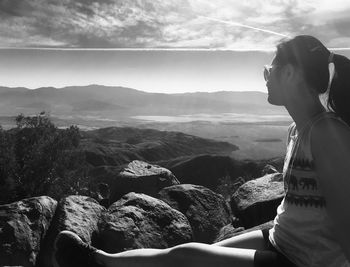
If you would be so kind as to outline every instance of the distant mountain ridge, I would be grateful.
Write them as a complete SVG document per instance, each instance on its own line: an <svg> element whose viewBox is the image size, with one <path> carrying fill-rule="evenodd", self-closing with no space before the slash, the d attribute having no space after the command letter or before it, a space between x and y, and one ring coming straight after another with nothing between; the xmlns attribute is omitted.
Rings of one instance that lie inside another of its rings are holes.
<svg viewBox="0 0 350 267"><path fill-rule="evenodd" d="M81 131L82 140L81 141L81 148L85 151L87 160L91 165L95 166L111 165L116 166L124 164L136 159L150 162L154 162L164 160L168 160L179 157L188 156L195 156L201 154L216 154L229 155L231 152L239 149L237 146L226 142L222 142L198 137L192 135L188 135L180 132L160 131L152 129L140 129L132 127L107 127L89 131Z"/></svg>
<svg viewBox="0 0 350 267"><path fill-rule="evenodd" d="M263 114L285 114L284 109L270 105L267 101L267 93L251 91L247 92L221 91L210 93L203 92L174 94L154 93L150 93L130 88L115 86L89 85L87 86L71 86L58 89L53 87L44 87L32 90L22 87L12 88L4 87L0 87L0 116L13 116L19 113L30 114L35 114L44 110L54 115L89 115L100 116L108 118L116 118L140 115L178 115L202 113L240 113Z"/></svg>

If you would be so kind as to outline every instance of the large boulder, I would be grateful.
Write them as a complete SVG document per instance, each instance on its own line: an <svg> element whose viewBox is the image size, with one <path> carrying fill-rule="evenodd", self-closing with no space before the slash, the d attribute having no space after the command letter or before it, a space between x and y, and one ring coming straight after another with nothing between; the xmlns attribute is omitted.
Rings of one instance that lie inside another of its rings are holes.
<svg viewBox="0 0 350 267"><path fill-rule="evenodd" d="M131 192L118 201L114 203L109 207L108 212L102 218L99 225L99 230L100 228L98 247L110 253L114 253L126 250L141 248L165 248L192 241L192 231L189 222L183 214L172 208L164 202L160 200L147 195Z"/></svg>
<svg viewBox="0 0 350 267"><path fill-rule="evenodd" d="M45 239L39 255L39 266L45 267L49 267L53 266L52 260L54 240L59 232L63 230L69 230L76 233L84 241L91 244L94 236L98 231L97 225L100 217L105 208L99 205L95 199L85 196L72 195L62 199L58 204L55 215L52 221L46 238Z"/></svg>
<svg viewBox="0 0 350 267"><path fill-rule="evenodd" d="M42 241L49 227L51 221L54 215L57 203L54 199L46 196L39 197L33 197L9 204L0 206L0 266L35 266L37 261L37 256L41 246Z"/></svg>
<svg viewBox="0 0 350 267"><path fill-rule="evenodd" d="M119 199L124 195L130 192L143 193L155 197L160 190L165 187L177 184L179 184L179 182L175 176L167 169L156 165L152 165L142 161L135 160L128 164L119 174L114 180L111 190L111 203Z"/></svg>
<svg viewBox="0 0 350 267"><path fill-rule="evenodd" d="M266 222L272 220L276 215L276 210L285 195L282 174L280 173L275 173L273 174L269 174L257 179L249 181L239 187L237 191L233 195L231 199L231 207L234 214L238 217L245 228L249 228Z"/></svg>
<svg viewBox="0 0 350 267"><path fill-rule="evenodd" d="M191 225L194 234L194 238L196 242L212 243L220 229L225 225L229 224L232 218L229 206L222 196L203 186L189 184L173 185L163 189L159 192L159 198L167 203L172 207L178 210L187 217Z"/></svg>

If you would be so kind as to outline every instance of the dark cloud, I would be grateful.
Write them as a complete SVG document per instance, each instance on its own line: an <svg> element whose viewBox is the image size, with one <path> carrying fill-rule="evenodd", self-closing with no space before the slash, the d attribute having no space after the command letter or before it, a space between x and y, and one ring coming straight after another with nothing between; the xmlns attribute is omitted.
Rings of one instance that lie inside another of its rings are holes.
<svg viewBox="0 0 350 267"><path fill-rule="evenodd" d="M27 1L23 0L0 0L0 14L10 16L23 16L33 11L33 9L32 7Z"/></svg>

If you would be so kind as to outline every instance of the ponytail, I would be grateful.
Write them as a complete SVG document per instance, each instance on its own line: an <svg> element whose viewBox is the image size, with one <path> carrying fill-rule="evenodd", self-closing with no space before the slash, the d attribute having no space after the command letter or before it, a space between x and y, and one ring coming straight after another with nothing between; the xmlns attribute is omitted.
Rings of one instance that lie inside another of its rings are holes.
<svg viewBox="0 0 350 267"><path fill-rule="evenodd" d="M335 75L333 79L329 90L328 95L327 105L328 109L333 111L344 121L350 126L350 60L346 57L338 54L334 54L333 60L335 67Z"/></svg>

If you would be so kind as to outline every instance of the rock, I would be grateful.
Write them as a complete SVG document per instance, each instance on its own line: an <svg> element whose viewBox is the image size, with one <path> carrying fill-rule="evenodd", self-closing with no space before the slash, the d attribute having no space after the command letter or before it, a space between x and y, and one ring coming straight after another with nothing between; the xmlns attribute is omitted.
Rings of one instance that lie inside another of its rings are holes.
<svg viewBox="0 0 350 267"><path fill-rule="evenodd" d="M233 195L231 199L231 207L233 212L240 220L245 228L249 228L266 222L273 219L276 215L276 210L283 198L285 193L284 188L282 174L278 173L270 174L254 180L249 181L242 185Z"/></svg>
<svg viewBox="0 0 350 267"><path fill-rule="evenodd" d="M189 223L186 217L178 211L172 208L164 202L160 200L144 194L140 194L132 192L126 195L121 199L110 206L107 213L102 217L99 226L100 229L98 247L110 253L114 253L126 250L141 248L165 248L192 241L192 231Z"/></svg>
<svg viewBox="0 0 350 267"><path fill-rule="evenodd" d="M171 186L163 189L159 192L159 198L167 203L172 207L178 210L187 217L191 225L194 235L194 240L198 242L208 243L212 243L221 228L231 222L231 211L228 205L222 196L203 186L186 184L185 184Z"/></svg>
<svg viewBox="0 0 350 267"><path fill-rule="evenodd" d="M233 234L244 231L246 229L243 227L236 227L236 228L231 224L229 224L220 229L220 230L217 236L214 241L214 243L219 242L233 236Z"/></svg>
<svg viewBox="0 0 350 267"><path fill-rule="evenodd" d="M54 241L58 233L63 230L69 230L76 233L84 241L91 244L94 236L98 231L97 225L100 217L105 208L99 205L97 201L92 198L84 196L73 195L62 199L57 206L56 213L51 223L47 236L44 241L44 245L41 250L39 256L39 266L46 267L52 267L52 258Z"/></svg>
<svg viewBox="0 0 350 267"><path fill-rule="evenodd" d="M280 172L275 168L275 167L269 164L268 164L263 168L262 173L261 175L264 176L268 174L272 174Z"/></svg>
<svg viewBox="0 0 350 267"><path fill-rule="evenodd" d="M177 179L169 170L156 165L152 165L141 161L135 160L128 164L119 174L115 179L112 186L111 191L111 204L119 199L124 195L130 192L143 193L155 197L160 190L165 187L177 184L180 182Z"/></svg>
<svg viewBox="0 0 350 267"><path fill-rule="evenodd" d="M48 229L55 212L57 204L57 201L47 196L41 196L21 200L13 203L0 206L0 266L35 266L37 261L37 256L39 252L42 241Z"/></svg>

